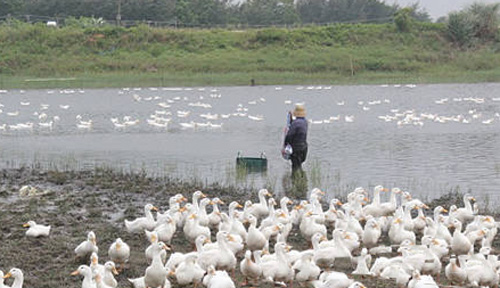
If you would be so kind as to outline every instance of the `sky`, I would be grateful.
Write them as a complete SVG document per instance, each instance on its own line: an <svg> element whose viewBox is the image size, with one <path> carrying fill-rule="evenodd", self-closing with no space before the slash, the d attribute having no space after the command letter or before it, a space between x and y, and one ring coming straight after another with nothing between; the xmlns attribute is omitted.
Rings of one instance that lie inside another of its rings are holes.
<svg viewBox="0 0 500 288"><path fill-rule="evenodd" d="M385 4L397 4L404 7L415 3L419 3L419 7L424 8L434 20L442 16L446 16L449 12L462 10L464 8L475 2L484 3L500 3L500 0L385 0Z"/></svg>

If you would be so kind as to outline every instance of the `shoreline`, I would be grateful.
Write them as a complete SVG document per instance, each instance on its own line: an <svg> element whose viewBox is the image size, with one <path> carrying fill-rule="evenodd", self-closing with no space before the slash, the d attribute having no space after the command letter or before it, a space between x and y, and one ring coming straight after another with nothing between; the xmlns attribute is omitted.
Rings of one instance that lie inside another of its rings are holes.
<svg viewBox="0 0 500 288"><path fill-rule="evenodd" d="M3 75L0 80L0 90L10 90L19 89L28 90L51 89L74 89L78 88L97 89L132 87L200 87L206 86L219 87L241 87L315 85L330 85L341 86L411 84L465 84L500 83L500 69L484 72L457 73L457 75L425 74L416 75L400 73L389 74L373 72L352 78L340 76L330 73L320 73L316 74L306 73L264 73L256 75L243 73L231 76L223 73L215 74L171 75L172 74L144 73L139 74L131 73L110 73L78 75L67 75L59 77L47 78L28 76L13 76ZM251 82L252 78L256 82L253 86Z"/></svg>

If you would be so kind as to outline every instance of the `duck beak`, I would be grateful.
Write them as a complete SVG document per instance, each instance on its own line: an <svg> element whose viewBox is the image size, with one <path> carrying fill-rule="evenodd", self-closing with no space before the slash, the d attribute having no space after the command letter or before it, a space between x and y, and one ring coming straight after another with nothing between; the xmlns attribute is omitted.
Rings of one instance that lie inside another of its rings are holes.
<svg viewBox="0 0 500 288"><path fill-rule="evenodd" d="M240 204L239 204L235 207L239 208L243 208L244 207Z"/></svg>
<svg viewBox="0 0 500 288"><path fill-rule="evenodd" d="M228 234L227 238L229 241L234 242L235 240L233 236L229 235Z"/></svg>
<svg viewBox="0 0 500 288"><path fill-rule="evenodd" d="M203 193L201 193L201 197L204 198L206 198L206 195Z"/></svg>
<svg viewBox="0 0 500 288"><path fill-rule="evenodd" d="M184 207L180 207L182 208L179 208L179 212L183 212L187 210L188 209Z"/></svg>
<svg viewBox="0 0 500 288"><path fill-rule="evenodd" d="M116 249L119 250L121 248L121 244L117 243L116 245Z"/></svg>
<svg viewBox="0 0 500 288"><path fill-rule="evenodd" d="M443 208L442 211L442 212L447 213L448 211L448 210Z"/></svg>
<svg viewBox="0 0 500 288"><path fill-rule="evenodd" d="M224 205L222 204L226 204L221 200L220 201L219 199L218 204Z"/></svg>
<svg viewBox="0 0 500 288"><path fill-rule="evenodd" d="M154 206L150 209L153 211L158 211L158 208Z"/></svg>
<svg viewBox="0 0 500 288"><path fill-rule="evenodd" d="M70 274L74 276L79 275L79 271L77 270L74 271ZM9 278L7 276L11 273L8 273L8 274L3 277L5 278Z"/></svg>
<svg viewBox="0 0 500 288"><path fill-rule="evenodd" d="M380 191L383 192L389 192L389 189L388 188L384 188Z"/></svg>
<svg viewBox="0 0 500 288"><path fill-rule="evenodd" d="M170 247L166 246L168 245L163 245L163 247L162 247L164 250L171 251Z"/></svg>
<svg viewBox="0 0 500 288"><path fill-rule="evenodd" d="M94 237L92 240L91 238L91 243L92 241L93 245L98 245L96 244L96 240Z"/></svg>
<svg viewBox="0 0 500 288"><path fill-rule="evenodd" d="M24 222L23 227L28 228L26 227L30 227L31 226L27 223L25 223Z"/></svg>
<svg viewBox="0 0 500 288"><path fill-rule="evenodd" d="M209 205L213 205L214 203L215 202L211 201L210 200Z"/></svg>
<svg viewBox="0 0 500 288"><path fill-rule="evenodd" d="M112 268L112 272L114 275L118 275L119 273L115 267Z"/></svg>
<svg viewBox="0 0 500 288"><path fill-rule="evenodd" d="M175 271L174 270L170 270L168 274L168 276L175 276Z"/></svg>

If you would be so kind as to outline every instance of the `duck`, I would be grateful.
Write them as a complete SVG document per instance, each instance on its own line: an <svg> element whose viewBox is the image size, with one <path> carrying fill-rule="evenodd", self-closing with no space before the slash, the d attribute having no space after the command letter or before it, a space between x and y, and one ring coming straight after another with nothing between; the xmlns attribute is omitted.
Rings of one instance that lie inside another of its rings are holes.
<svg viewBox="0 0 500 288"><path fill-rule="evenodd" d="M349 278L345 273L333 271L326 271L321 273L318 280L312 282L314 287L329 288L359 288L366 287L360 283Z"/></svg>
<svg viewBox="0 0 500 288"><path fill-rule="evenodd" d="M98 248L96 242L96 236L94 232L90 231L87 235L87 240L84 241L77 246L74 251L76 255L77 258L85 258L87 257L94 252L96 253L98 252Z"/></svg>
<svg viewBox="0 0 500 288"><path fill-rule="evenodd" d="M332 228L335 227L335 223L338 217L337 210L337 206L342 206L343 204L339 199L335 198L331 200L330 199L329 208L325 213L325 223L328 227Z"/></svg>
<svg viewBox="0 0 500 288"><path fill-rule="evenodd" d="M98 261L98 257L97 253L93 252L90 257L90 267L94 276L96 274L98 273L102 275L104 275L105 271L105 268L103 264L99 264Z"/></svg>
<svg viewBox="0 0 500 288"><path fill-rule="evenodd" d="M320 269L313 260L314 255L314 251L307 251L302 253L300 260L296 261L292 267L292 268L298 272L295 274L295 280L301 283L317 279L320 273Z"/></svg>
<svg viewBox="0 0 500 288"><path fill-rule="evenodd" d="M376 219L372 217L372 218L368 219L365 225L362 236L361 238L362 242L366 248L372 248L376 246L380 237L382 232L380 227Z"/></svg>
<svg viewBox="0 0 500 288"><path fill-rule="evenodd" d="M464 286L465 282L467 279L467 273L465 269L457 264L457 260L456 257L451 257L449 263L445 268L445 275L448 280L453 287L453 285Z"/></svg>
<svg viewBox="0 0 500 288"><path fill-rule="evenodd" d="M115 288L113 287L108 285L103 281L102 277L99 273L95 275L94 278L96 286L96 288Z"/></svg>
<svg viewBox="0 0 500 288"><path fill-rule="evenodd" d="M26 232L26 236L31 237L40 237L44 236L45 237L49 236L50 231L51 227L49 224L49 226L38 224L34 221L31 220L24 224L23 223L23 227L29 227L29 228Z"/></svg>
<svg viewBox="0 0 500 288"><path fill-rule="evenodd" d="M18 268L12 268L8 273L3 276L3 279L6 279L12 277L14 278L14 281L11 287L9 288L21 288L23 287L24 277L22 270Z"/></svg>
<svg viewBox="0 0 500 288"><path fill-rule="evenodd" d="M389 237L391 241L392 244L400 244L403 240L407 239L415 243L416 239L415 233L412 231L408 231L404 229L404 225L402 219L398 217L393 222L393 224L392 228L389 232Z"/></svg>
<svg viewBox="0 0 500 288"><path fill-rule="evenodd" d="M156 246L159 241L158 239L158 235L156 231L148 232L150 231L145 230L146 235L151 244L149 245L145 251L146 259L148 260L148 264L152 260L155 254L154 255L154 250L155 250L154 246ZM167 256L167 252L165 249L161 249L159 253L160 253L160 257L162 261L162 263L165 263Z"/></svg>
<svg viewBox="0 0 500 288"><path fill-rule="evenodd" d="M249 215L247 220L250 224L245 242L246 242L247 246L250 251L262 250L265 246L267 241L265 234L259 229L255 226L257 226L257 219L254 215Z"/></svg>
<svg viewBox="0 0 500 288"><path fill-rule="evenodd" d="M111 261L113 261L119 267L118 271L124 270L123 269L126 263L128 263L130 256L130 248L128 244L124 242L121 238L117 238L110 246L108 250L108 255Z"/></svg>
<svg viewBox="0 0 500 288"><path fill-rule="evenodd" d="M167 216L162 217L162 219L157 221L157 225L154 229L157 233L159 241L161 241L169 245L171 244L171 240L177 229L176 223L173 217L169 215L165 215Z"/></svg>
<svg viewBox="0 0 500 288"><path fill-rule="evenodd" d="M357 266L355 270L351 274L358 275L372 275L369 269L369 265L371 264L371 260L372 258L370 254L368 254L368 249L364 247L361 251L360 256L356 257L357 262Z"/></svg>
<svg viewBox="0 0 500 288"><path fill-rule="evenodd" d="M4 273L1 269L0 272L0 288L8 288L8 286L4 285Z"/></svg>
<svg viewBox="0 0 500 288"><path fill-rule="evenodd" d="M171 250L162 242L158 242L153 247L153 259L150 265L146 268L145 273L144 280L146 287L161 287L163 288L170 287L170 283L167 278L168 272L164 267L162 261L160 251L163 250Z"/></svg>
<svg viewBox="0 0 500 288"><path fill-rule="evenodd" d="M299 226L300 231L303 237L309 242L311 241L311 237L316 233L320 233L326 237L327 231L326 226L321 224L316 223L316 221L314 215L312 211L309 211L303 215L302 220Z"/></svg>
<svg viewBox="0 0 500 288"><path fill-rule="evenodd" d="M233 270L236 266L237 261L235 256L228 246L228 240L232 236L226 231L219 231L216 235L217 242L219 247L215 249L204 250L199 253L198 262L203 269L207 269L211 264L218 269L222 269Z"/></svg>
<svg viewBox="0 0 500 288"><path fill-rule="evenodd" d="M210 248L203 245L207 246L210 241L205 235L199 235L195 241L195 245L196 251L190 252L188 253L176 252L172 254L171 255L165 265L165 268L171 271L175 271L176 267L185 260L187 256L192 254L199 255L202 251L210 249L217 249L219 244L215 243L211 243L216 245Z"/></svg>
<svg viewBox="0 0 500 288"><path fill-rule="evenodd" d="M205 226L201 226L199 223L198 219L198 215L196 213L192 213L186 220L186 222L183 228L184 235L186 238L190 243L194 243L196 238L200 235L204 235L208 238L210 237L211 233L209 228Z"/></svg>
<svg viewBox="0 0 500 288"><path fill-rule="evenodd" d="M97 288L97 287L93 279L93 276L92 271L90 267L86 265L80 265L77 270L74 271L70 274L74 276L79 275L83 276L82 286L80 287L85 288Z"/></svg>
<svg viewBox="0 0 500 288"><path fill-rule="evenodd" d="M127 278L127 280L131 283L134 288L146 288L146 286L144 280L144 276L136 278Z"/></svg>
<svg viewBox="0 0 500 288"><path fill-rule="evenodd" d="M397 207L397 202L396 195L401 194L402 192L400 188L396 187L395 187L391 189L390 201L388 202L382 203L380 204L380 208L382 215L382 216L386 216L390 215L394 213Z"/></svg>
<svg viewBox="0 0 500 288"><path fill-rule="evenodd" d="M269 211L268 209L268 205L265 196L271 197L272 196L267 189L260 189L258 192L259 203L253 203L253 204L250 208L249 213L253 215L258 219L268 216Z"/></svg>
<svg viewBox="0 0 500 288"><path fill-rule="evenodd" d="M113 261L107 261L104 265L104 272L103 279L102 279L104 284L110 287L115 288L117 287L118 283L114 276L119 274L117 270Z"/></svg>
<svg viewBox="0 0 500 288"><path fill-rule="evenodd" d="M211 202L212 201L208 198L204 198L199 202L199 206L197 214L198 218L198 221L201 226L208 226L209 224L209 220L208 215L206 210L206 206L210 204Z"/></svg>
<svg viewBox="0 0 500 288"><path fill-rule="evenodd" d="M190 254L186 256L183 262L180 263L175 270L174 274L179 285L187 285L193 283L196 288L200 282L201 284L204 274L205 276L205 270L203 270L197 262L198 256L197 254Z"/></svg>
<svg viewBox="0 0 500 288"><path fill-rule="evenodd" d="M274 248L276 256L274 260L266 261L261 263L263 273L263 277L265 281L277 282L281 281L285 282L293 280L294 276L294 271L291 266L286 255L286 250L290 249L286 243L276 243Z"/></svg>
<svg viewBox="0 0 500 288"><path fill-rule="evenodd" d="M137 233L141 232L145 230L150 230L150 231L154 229L156 225L156 222L151 211L158 211L158 208L149 203L144 206L144 208L145 216L143 217L135 218L137 219L131 221L127 220L125 220L125 224L126 228L129 233Z"/></svg>
<svg viewBox="0 0 500 288"><path fill-rule="evenodd" d="M209 227L213 229L217 228L219 224L221 221L220 210L218 205L222 205L225 203L217 197L212 199L211 204L213 208L211 213L208 215L209 221Z"/></svg>
<svg viewBox="0 0 500 288"><path fill-rule="evenodd" d="M235 288L235 285L233 281L226 271L216 271L214 267L213 266L209 266L207 270L207 274L203 279L203 284L208 288Z"/></svg>
<svg viewBox="0 0 500 288"><path fill-rule="evenodd" d="M380 192L388 192L388 189L383 187L382 185L378 185L373 188L373 198L371 203L363 207L363 211L364 215L372 215L373 217L377 217L384 216L384 210L380 205Z"/></svg>
<svg viewBox="0 0 500 288"><path fill-rule="evenodd" d="M439 287L435 281L432 276L426 275L420 275L420 274L416 269L412 274L412 278L408 283L408 288L439 288Z"/></svg>
<svg viewBox="0 0 500 288"><path fill-rule="evenodd" d="M244 259L241 260L240 265L240 271L245 278L245 282L242 283L241 286L245 286L248 285L248 280L249 278L253 280L258 280L262 274L262 267L260 266L261 262L260 255L261 257L262 250L255 251L254 253L255 263L252 259L252 250L246 250ZM250 216L254 217L253 215Z"/></svg>
<svg viewBox="0 0 500 288"><path fill-rule="evenodd" d="M199 199L204 198L206 198L206 195L201 191L198 190L194 192L192 196L192 203L191 203L194 210L196 213L199 209Z"/></svg>
<svg viewBox="0 0 500 288"><path fill-rule="evenodd" d="M462 228L462 224L458 219L454 219L452 224L455 229L453 235L453 237L451 241L451 248L452 252L456 255L462 255L471 253L473 250L473 245L467 237L461 232Z"/></svg>
<svg viewBox="0 0 500 288"><path fill-rule="evenodd" d="M463 223L465 223L469 222L473 220L476 213L475 212L472 206L470 201L476 201L476 199L472 196L466 193L463 197L464 207L458 208L453 214L454 217L459 220Z"/></svg>

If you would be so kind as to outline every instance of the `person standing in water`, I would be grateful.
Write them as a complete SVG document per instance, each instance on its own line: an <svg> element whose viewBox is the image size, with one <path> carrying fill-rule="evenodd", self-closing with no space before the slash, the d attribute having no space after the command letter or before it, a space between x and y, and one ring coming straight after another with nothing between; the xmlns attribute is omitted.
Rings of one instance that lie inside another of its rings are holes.
<svg viewBox="0 0 500 288"><path fill-rule="evenodd" d="M303 104L296 104L293 114L294 118L288 131L285 138L285 147L288 143L292 148L292 154L290 155L290 159L292 162L292 178L296 177L298 173L302 176L304 175L304 171L302 169L302 164L306 160L308 149L307 139L308 123L305 117L306 113L305 108Z"/></svg>

